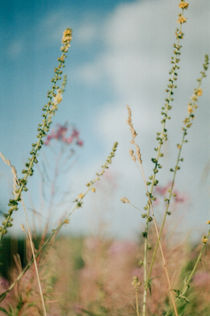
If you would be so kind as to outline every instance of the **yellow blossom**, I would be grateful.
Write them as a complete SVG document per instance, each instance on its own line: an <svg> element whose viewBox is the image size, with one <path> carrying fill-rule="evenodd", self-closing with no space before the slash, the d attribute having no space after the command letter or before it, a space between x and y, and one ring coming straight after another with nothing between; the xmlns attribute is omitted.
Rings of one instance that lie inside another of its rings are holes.
<svg viewBox="0 0 210 316"><path fill-rule="evenodd" d="M197 101L198 100L198 96L197 95L193 95L191 99L194 101Z"/></svg>
<svg viewBox="0 0 210 316"><path fill-rule="evenodd" d="M64 56L62 55L59 59L59 61L64 62Z"/></svg>
<svg viewBox="0 0 210 316"><path fill-rule="evenodd" d="M210 225L210 220L209 221L208 219L207 224Z"/></svg>
<svg viewBox="0 0 210 316"><path fill-rule="evenodd" d="M183 38L184 33L182 31L178 31L175 33L177 38Z"/></svg>
<svg viewBox="0 0 210 316"><path fill-rule="evenodd" d="M61 51L67 53L68 51L69 46L70 48L70 44L65 44L65 45L61 47Z"/></svg>
<svg viewBox="0 0 210 316"><path fill-rule="evenodd" d="M197 96L202 96L203 92L201 88L199 89L197 89L196 92L195 92Z"/></svg>
<svg viewBox="0 0 210 316"><path fill-rule="evenodd" d="M202 238L202 243L206 244L208 240L207 236L204 235Z"/></svg>
<svg viewBox="0 0 210 316"><path fill-rule="evenodd" d="M184 123L185 125L189 123L190 122L189 118L185 118L184 121Z"/></svg>
<svg viewBox="0 0 210 316"><path fill-rule="evenodd" d="M180 15L178 19L178 22L181 24L185 23L187 20L183 15Z"/></svg>
<svg viewBox="0 0 210 316"><path fill-rule="evenodd" d="M92 187L91 191L94 192L96 192L96 188L94 187Z"/></svg>
<svg viewBox="0 0 210 316"><path fill-rule="evenodd" d="M57 104L61 103L62 99L61 89L60 91L59 89L55 97L54 98L54 103Z"/></svg>
<svg viewBox="0 0 210 316"><path fill-rule="evenodd" d="M80 193L78 196L78 199L83 199L85 195L84 193Z"/></svg>
<svg viewBox="0 0 210 316"><path fill-rule="evenodd" d="M179 3L179 8L184 9L188 8L189 4L188 2L182 1Z"/></svg>
<svg viewBox="0 0 210 316"><path fill-rule="evenodd" d="M69 224L69 219L65 219L64 222L65 224Z"/></svg>
<svg viewBox="0 0 210 316"><path fill-rule="evenodd" d="M189 114L193 113L193 109L192 105L188 104L188 112Z"/></svg>
<svg viewBox="0 0 210 316"><path fill-rule="evenodd" d="M72 30L68 28L64 31L62 39L62 43L66 44L64 43L69 42L70 42L72 38Z"/></svg>

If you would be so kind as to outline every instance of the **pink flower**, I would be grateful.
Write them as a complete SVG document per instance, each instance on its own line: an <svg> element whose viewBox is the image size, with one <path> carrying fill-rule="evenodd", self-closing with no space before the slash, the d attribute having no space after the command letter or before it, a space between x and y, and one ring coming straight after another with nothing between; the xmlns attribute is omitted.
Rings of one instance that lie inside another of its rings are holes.
<svg viewBox="0 0 210 316"><path fill-rule="evenodd" d="M186 202L187 198L185 195L175 190L174 193L176 194L175 198L175 202L178 203L182 203Z"/></svg>
<svg viewBox="0 0 210 316"><path fill-rule="evenodd" d="M71 136L67 138L66 137L64 141L68 144L71 144L73 141L73 137Z"/></svg>
<svg viewBox="0 0 210 316"><path fill-rule="evenodd" d="M73 129L72 133L72 137L77 138L79 137L79 132L75 129Z"/></svg>
<svg viewBox="0 0 210 316"><path fill-rule="evenodd" d="M81 140L77 140L76 144L79 146L83 146L83 141Z"/></svg>
<svg viewBox="0 0 210 316"><path fill-rule="evenodd" d="M47 147L53 138L54 139L55 139L62 142L68 144L72 144L75 140L75 144L81 147L82 145L83 147L83 142L79 137L79 131L76 129L74 127L70 135L71 136L67 136L67 133L70 132L70 129L69 129L67 124L63 124L65 125L58 125L56 130L53 130L47 137L44 143Z"/></svg>
<svg viewBox="0 0 210 316"><path fill-rule="evenodd" d="M155 189L156 193L162 196L164 196L167 192L170 186L171 186L171 182L170 182L165 186L156 186Z"/></svg>

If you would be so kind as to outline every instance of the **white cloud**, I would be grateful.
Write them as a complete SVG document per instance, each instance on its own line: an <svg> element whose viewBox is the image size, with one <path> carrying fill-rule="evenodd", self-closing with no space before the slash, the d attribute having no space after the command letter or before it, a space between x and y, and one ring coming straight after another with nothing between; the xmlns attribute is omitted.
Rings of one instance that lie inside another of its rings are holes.
<svg viewBox="0 0 210 316"><path fill-rule="evenodd" d="M178 10L177 1L161 0L157 1L149 1L121 4L109 16L104 24L102 36L104 40L104 47L94 60L83 65L77 69L78 79L89 85L103 84L104 80L108 81L116 97L111 104L104 103L94 120L98 122L95 128L95 132L100 133L100 137L107 150L116 138L120 143L119 152L113 166L121 175L121 192L127 192L140 203L144 199L143 188L141 181L128 155L129 143L129 134L126 122L126 112L125 107L126 103L133 105L134 122L139 135L138 140L143 151L146 172L149 174L151 167L150 159L153 151L155 134L159 127L160 108L164 98L164 90L166 86L170 66L169 61L172 50ZM185 35L179 85L177 93L175 107L170 125L170 145L165 147L166 158L165 163L168 168L174 163L176 144L179 140L181 122L186 112L184 106L187 102L195 86L203 61L203 55L210 52L210 2L206 0L192 1L186 13L188 21L184 28ZM202 169L207 161L207 150L206 135L208 123L205 109L208 104L209 93L207 90L201 100L201 110L199 132L197 123L196 130L189 131L194 142L190 147L186 147L185 152L187 162L184 166L184 177L178 177L178 184L181 190L189 190L189 194L199 200L198 196L195 192L199 190L198 185ZM192 213L192 220L196 221L196 208ZM195 207L203 207L204 203L200 200ZM137 217L134 227L130 222L130 229L138 226ZM203 87L209 86L210 80L207 79ZM163 173L162 178L168 179L170 175ZM189 186L187 181L194 181L194 185ZM199 165L195 162L194 156L200 161ZM206 216L203 211L202 218ZM125 222L121 225L126 227Z"/></svg>
<svg viewBox="0 0 210 316"><path fill-rule="evenodd" d="M98 34L98 29L95 24L87 22L79 27L78 30L75 30L77 34L77 41L80 43L85 44L89 44L91 43L97 38Z"/></svg>

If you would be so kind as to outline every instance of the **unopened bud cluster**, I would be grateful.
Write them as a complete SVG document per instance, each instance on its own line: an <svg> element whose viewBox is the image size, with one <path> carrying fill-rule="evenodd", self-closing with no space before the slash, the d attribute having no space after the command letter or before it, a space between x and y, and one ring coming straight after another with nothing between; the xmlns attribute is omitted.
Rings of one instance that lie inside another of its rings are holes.
<svg viewBox="0 0 210 316"><path fill-rule="evenodd" d="M96 182L100 181L101 177L103 176L105 172L110 166L112 162L112 160L115 156L116 151L118 146L118 142L115 142L112 148L112 150L108 156L105 163L101 166L101 171L96 173L96 178L95 178L87 183L86 186L89 189L84 193L80 193L76 199L73 201L77 203L77 208L82 207L84 198L89 191L90 189L92 192L96 192L96 190L94 186Z"/></svg>
<svg viewBox="0 0 210 316"><path fill-rule="evenodd" d="M180 162L183 162L184 159L181 157L181 153L183 145L189 141L186 139L187 133L188 135L188 130L192 125L193 120L195 117L195 111L198 107L198 100L200 96L202 96L203 90L202 92L201 85L203 80L206 76L206 71L207 73L209 63L209 59L208 55L205 55L204 61L203 68L201 72L201 76L197 79L198 84L197 88L195 88L187 109L188 113L188 115L184 120L184 125L182 128L183 133L181 143L177 144L178 152L178 158L175 167L170 169L171 172L176 172L176 171L181 169Z"/></svg>

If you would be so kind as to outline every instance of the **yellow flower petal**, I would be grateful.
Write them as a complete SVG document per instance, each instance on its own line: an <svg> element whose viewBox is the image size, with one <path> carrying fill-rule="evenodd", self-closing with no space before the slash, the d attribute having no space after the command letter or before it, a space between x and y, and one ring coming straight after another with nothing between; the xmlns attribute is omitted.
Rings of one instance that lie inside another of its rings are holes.
<svg viewBox="0 0 210 316"><path fill-rule="evenodd" d="M81 193L78 195L78 199L83 199L85 195L83 194L85 193Z"/></svg>
<svg viewBox="0 0 210 316"><path fill-rule="evenodd" d="M183 15L180 15L178 19L178 22L181 24L185 23L187 20Z"/></svg>
<svg viewBox="0 0 210 316"><path fill-rule="evenodd" d="M54 103L57 104L61 103L62 99L63 98L61 93L59 91L56 96L54 98Z"/></svg>
<svg viewBox="0 0 210 316"><path fill-rule="evenodd" d="M188 2L182 1L179 3L179 8L184 9L188 8L189 4Z"/></svg>
<svg viewBox="0 0 210 316"><path fill-rule="evenodd" d="M206 237L205 234L202 238L202 243L206 244L208 241L207 235Z"/></svg>
<svg viewBox="0 0 210 316"><path fill-rule="evenodd" d="M202 96L203 92L201 88L196 90L196 95L198 96Z"/></svg>
<svg viewBox="0 0 210 316"><path fill-rule="evenodd" d="M188 105L188 112L189 114L193 113L193 108L189 103Z"/></svg>

